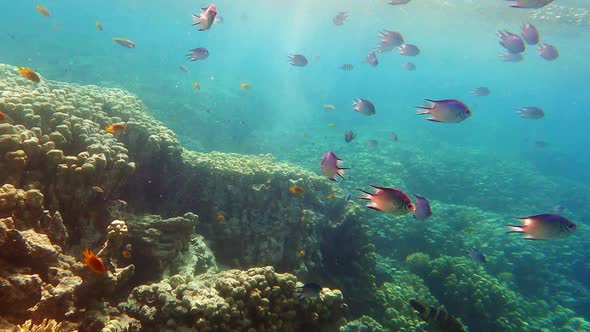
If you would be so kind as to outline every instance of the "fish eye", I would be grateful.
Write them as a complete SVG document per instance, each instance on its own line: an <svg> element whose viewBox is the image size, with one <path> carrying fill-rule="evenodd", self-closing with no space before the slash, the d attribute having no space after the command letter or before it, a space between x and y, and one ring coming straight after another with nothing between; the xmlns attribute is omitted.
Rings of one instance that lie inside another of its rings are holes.
<svg viewBox="0 0 590 332"><path fill-rule="evenodd" d="M408 203L407 208L408 210L413 211L415 210L415 208L414 204L410 203Z"/></svg>

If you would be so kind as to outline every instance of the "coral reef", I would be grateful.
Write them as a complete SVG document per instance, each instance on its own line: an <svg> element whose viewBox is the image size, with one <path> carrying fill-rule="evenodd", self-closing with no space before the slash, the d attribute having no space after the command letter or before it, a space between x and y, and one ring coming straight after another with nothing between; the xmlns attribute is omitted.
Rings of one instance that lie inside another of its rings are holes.
<svg viewBox="0 0 590 332"><path fill-rule="evenodd" d="M415 297L430 305L434 305L438 303L436 299L430 294L430 290L425 286L423 280L417 276L403 271L398 271L392 275L392 281L382 284L377 291L377 297L383 310L380 316L375 316L382 321L383 326L393 331L398 331L405 332L416 331L427 326L427 325L416 313L409 304L409 299Z"/></svg>
<svg viewBox="0 0 590 332"><path fill-rule="evenodd" d="M64 330L76 329L77 324L72 322L77 321L84 312L84 307L96 305L98 299L110 296L129 280L134 270L133 264L120 269L113 267L109 258L105 256L105 265L110 267L105 274L98 275L86 268L73 257L63 254L60 247L52 244L47 235L38 233L32 229L20 231L15 229L11 218L0 219L0 259L3 263L0 267L0 289L2 290L0 298L0 315L12 321L23 321L30 316L35 322L49 317L64 321ZM116 238L121 232L114 233L105 244L105 249L117 242ZM122 225L120 221L114 221L115 228L120 230Z"/></svg>
<svg viewBox="0 0 590 332"><path fill-rule="evenodd" d="M375 267L376 259L374 252L376 248L370 242L368 235L368 226L364 224L364 220L361 216L361 208L356 204L347 206L343 221L339 224L324 228L320 247L322 258L321 262L324 266L323 273L324 278L328 280L337 287L345 292L346 301L355 312L372 315L376 304L376 291L375 276L377 272Z"/></svg>
<svg viewBox="0 0 590 332"><path fill-rule="evenodd" d="M317 299L308 299L301 301L294 299L296 284L296 276L276 273L272 267L250 268L246 271L232 270L216 273L207 273L194 278L182 275L175 275L158 283L139 286L134 289L127 302L119 304L128 314L139 319L146 330L169 331L179 331L193 329L201 331L297 331L336 328L344 322L345 307L341 291L323 288Z"/></svg>
<svg viewBox="0 0 590 332"><path fill-rule="evenodd" d="M344 310L342 293L325 288L317 301L296 301L291 299L296 277L276 274L270 268L242 271L217 272L217 261L226 266L243 268L268 264L284 270L297 271L299 276L317 277L327 274L321 252L322 230L342 224L346 201L325 199L336 190L324 179L299 168L277 162L268 156L243 156L231 154L189 152L181 148L173 133L151 117L139 99L125 91L42 80L36 87L19 75L14 67L0 65L0 111L6 114L6 123L0 123L0 179L4 184L0 189L0 275L2 324L10 327L30 319L32 325L50 317L61 323L64 330L103 331L137 330L155 324L129 316L115 305L131 292L132 286L170 276L170 280L188 280L179 288L196 294L191 276L202 274L218 282L217 299L240 304L227 289L243 281L254 299L242 305L249 308L239 326L328 326L336 328L342 321ZM96 257L107 268L105 273L96 273L76 260L83 248L99 248ZM214 326L236 312L225 312L222 306L199 318L197 326ZM111 134L103 130L108 124L126 123L126 131ZM294 195L288 191L289 185L299 185L307 190L303 196ZM233 315L225 324L234 324ZM219 253L217 259L210 248ZM357 240L359 247L367 245Z"/></svg>

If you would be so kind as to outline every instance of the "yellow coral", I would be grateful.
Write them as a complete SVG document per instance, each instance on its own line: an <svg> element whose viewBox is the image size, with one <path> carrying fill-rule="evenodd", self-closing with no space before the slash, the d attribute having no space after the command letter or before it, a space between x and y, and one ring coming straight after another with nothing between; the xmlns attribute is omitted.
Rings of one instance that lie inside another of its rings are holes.
<svg viewBox="0 0 590 332"><path fill-rule="evenodd" d="M34 324L31 320L27 320L24 324L18 326L17 329L18 332L57 332L61 331L62 322L59 323L53 319L49 319L45 318L40 324Z"/></svg>

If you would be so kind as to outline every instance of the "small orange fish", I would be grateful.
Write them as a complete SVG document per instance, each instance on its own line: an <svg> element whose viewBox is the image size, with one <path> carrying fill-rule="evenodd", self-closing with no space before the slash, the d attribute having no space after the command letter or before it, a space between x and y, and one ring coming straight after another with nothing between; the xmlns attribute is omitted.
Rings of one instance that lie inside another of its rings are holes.
<svg viewBox="0 0 590 332"><path fill-rule="evenodd" d="M112 124L105 127L105 131L106 131L113 134L116 133L122 132L126 130L126 125L122 123L118 123L116 124Z"/></svg>
<svg viewBox="0 0 590 332"><path fill-rule="evenodd" d="M193 82L193 86L197 89L200 90L200 84L197 82Z"/></svg>
<svg viewBox="0 0 590 332"><path fill-rule="evenodd" d="M304 190L303 188L298 186L293 185L289 187L289 191L294 194L298 195L302 195L304 194Z"/></svg>
<svg viewBox="0 0 590 332"><path fill-rule="evenodd" d="M327 195L327 199L332 200L336 198L336 195L334 193L330 193L332 194Z"/></svg>
<svg viewBox="0 0 590 332"><path fill-rule="evenodd" d="M95 255L91 250L87 248L83 253L84 259L84 263L94 272L99 273L103 273L107 270L106 269L102 261L97 257Z"/></svg>
<svg viewBox="0 0 590 332"><path fill-rule="evenodd" d="M113 41L124 47L129 48L135 48L135 43L132 41L128 39L122 38L112 38Z"/></svg>
<svg viewBox="0 0 590 332"><path fill-rule="evenodd" d="M221 221L225 221L225 219L224 215L220 213L221 214L217 214L217 220L221 222Z"/></svg>
<svg viewBox="0 0 590 332"><path fill-rule="evenodd" d="M241 83L240 86L240 88L247 90L251 88L251 85L247 83Z"/></svg>
<svg viewBox="0 0 590 332"><path fill-rule="evenodd" d="M2 112L0 112L0 121L5 121L6 117L6 115Z"/></svg>
<svg viewBox="0 0 590 332"><path fill-rule="evenodd" d="M132 246L131 244L127 244L123 250L122 252L122 256L126 258L131 258L132 256Z"/></svg>
<svg viewBox="0 0 590 332"><path fill-rule="evenodd" d="M18 70L22 77L26 78L36 83L40 83L40 79L39 75L29 68L27 67L18 67Z"/></svg>
<svg viewBox="0 0 590 332"><path fill-rule="evenodd" d="M305 250L300 250L299 252L298 250L297 256L299 257L303 257L305 254Z"/></svg>
<svg viewBox="0 0 590 332"><path fill-rule="evenodd" d="M100 31L103 31L103 27L98 20L97 22L96 20L95 24L96 28Z"/></svg>
<svg viewBox="0 0 590 332"><path fill-rule="evenodd" d="M46 17L50 16L50 12L45 8L43 6L36 4L38 5L35 5L36 10L41 14Z"/></svg>

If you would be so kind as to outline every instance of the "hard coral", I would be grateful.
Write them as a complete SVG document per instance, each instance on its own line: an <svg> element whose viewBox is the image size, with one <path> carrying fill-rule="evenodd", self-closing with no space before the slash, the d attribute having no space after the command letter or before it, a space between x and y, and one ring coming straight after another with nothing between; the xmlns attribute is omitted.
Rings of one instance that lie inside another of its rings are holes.
<svg viewBox="0 0 590 332"><path fill-rule="evenodd" d="M250 329L258 331L279 330L308 330L316 328L336 327L342 323L345 308L341 291L324 288L317 300L298 301L293 298L297 280L293 275L276 273L272 267L250 268L245 271L233 270L217 273L207 273L193 279L186 276L174 276L159 283L136 287L126 303L122 303L121 307L130 315L139 319L145 328L179 330L192 328L201 331L244 331Z"/></svg>

